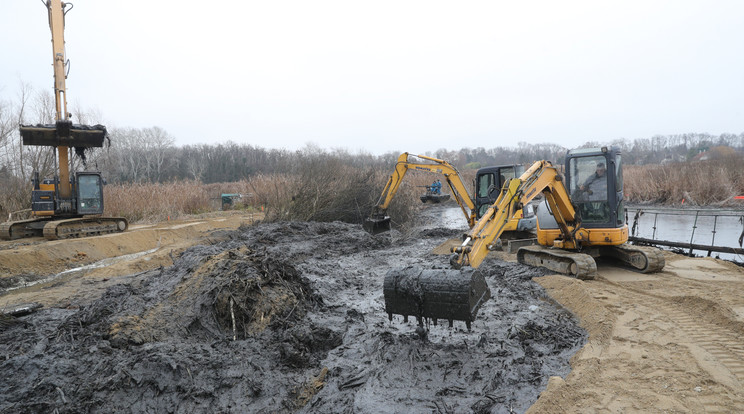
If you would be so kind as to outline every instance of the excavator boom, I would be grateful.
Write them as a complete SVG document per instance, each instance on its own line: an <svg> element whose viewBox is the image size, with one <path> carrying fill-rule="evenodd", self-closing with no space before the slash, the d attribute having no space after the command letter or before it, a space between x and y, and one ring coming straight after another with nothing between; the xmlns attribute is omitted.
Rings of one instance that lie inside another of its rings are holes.
<svg viewBox="0 0 744 414"><path fill-rule="evenodd" d="M493 189L497 189L505 180L504 173L512 177L521 166L513 165L493 166L481 168L477 172L477 181L474 196L469 194L457 169L446 161L422 155L415 155L404 153L399 156L394 169L385 186L370 217L365 220L364 227L370 233L375 234L390 230L390 218L387 214L387 210L408 171L421 171L442 175L464 216L470 229L474 226L484 208L493 202L491 196ZM525 218L520 208L508 222L505 229L512 236L520 236L534 229L536 221L534 217ZM445 196L449 198L449 194L434 196L427 191L427 195L421 197L421 201L432 199L437 201Z"/></svg>
<svg viewBox="0 0 744 414"><path fill-rule="evenodd" d="M399 189L404 177L409 170L428 172L443 175L456 201L464 214L469 226L472 227L475 221L475 205L466 188L457 169L446 161L422 155L414 155L406 152L399 156L394 169L385 186L371 216L365 220L364 227L368 232L375 234L390 230L390 218L386 213L388 207ZM414 161L413 157L430 162Z"/></svg>

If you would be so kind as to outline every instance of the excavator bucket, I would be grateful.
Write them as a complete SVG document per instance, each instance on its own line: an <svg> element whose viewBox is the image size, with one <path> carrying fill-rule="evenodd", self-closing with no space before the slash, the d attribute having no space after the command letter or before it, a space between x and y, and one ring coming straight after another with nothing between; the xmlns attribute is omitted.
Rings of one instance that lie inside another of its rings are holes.
<svg viewBox="0 0 744 414"><path fill-rule="evenodd" d="M391 230L391 221L389 216L372 216L364 220L363 226L364 230L373 235L389 231Z"/></svg>
<svg viewBox="0 0 744 414"><path fill-rule="evenodd" d="M410 266L405 268L391 270L386 274L383 287L385 302L385 307L391 321L394 314L402 315L406 322L409 316L415 316L420 325L425 319L431 319L436 326L438 320L447 320L451 328L454 320L464 321L469 331L480 307L492 296L482 273L476 269L470 268L458 270L450 269L423 269L417 266Z"/></svg>
<svg viewBox="0 0 744 414"><path fill-rule="evenodd" d="M51 146L62 146L82 148L97 147L102 147L107 133L106 128L101 125L92 126L76 124L63 120L53 124L21 125L20 130L24 145Z"/></svg>

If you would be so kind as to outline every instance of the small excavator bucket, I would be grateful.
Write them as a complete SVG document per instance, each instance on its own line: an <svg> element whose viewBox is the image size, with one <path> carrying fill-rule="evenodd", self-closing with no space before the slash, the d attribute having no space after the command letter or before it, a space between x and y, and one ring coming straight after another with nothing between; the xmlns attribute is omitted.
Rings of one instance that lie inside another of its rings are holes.
<svg viewBox="0 0 744 414"><path fill-rule="evenodd" d="M464 321L469 331L480 307L492 296L482 273L476 269L470 268L458 270L450 269L423 269L417 266L410 266L402 269L393 269L386 274L383 287L385 302L385 308L391 322L394 314L402 315L406 322L409 316L415 316L421 325L424 318L431 319L436 324L439 319L448 321L451 328L454 320Z"/></svg>
<svg viewBox="0 0 744 414"><path fill-rule="evenodd" d="M62 146L82 148L97 147L102 147L107 133L106 128L101 125L92 126L76 124L63 120L53 124L21 125L20 130L24 145L49 146Z"/></svg>
<svg viewBox="0 0 744 414"><path fill-rule="evenodd" d="M383 216L377 217L373 216L368 218L364 220L363 226L364 230L373 235L389 231L391 230L391 221L389 216Z"/></svg>

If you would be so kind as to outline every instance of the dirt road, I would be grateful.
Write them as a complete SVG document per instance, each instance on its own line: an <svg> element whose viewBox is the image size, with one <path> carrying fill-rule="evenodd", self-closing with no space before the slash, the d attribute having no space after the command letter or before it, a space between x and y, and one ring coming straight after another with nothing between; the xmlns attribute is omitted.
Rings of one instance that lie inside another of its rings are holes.
<svg viewBox="0 0 744 414"><path fill-rule="evenodd" d="M31 315L0 323L0 412L103 412L118 411L213 412L608 412L744 412L744 298L744 269L726 262L668 254L664 273L643 275L599 262L599 279L586 283L515 264L513 255L495 251L482 267L494 297L483 307L471 333L460 327L432 326L427 342L413 334L414 324L389 323L383 310L382 279L387 269L412 264L448 266L443 244L460 230L434 228L429 223L413 233L372 236L343 223L283 223L237 228L257 218L234 213L135 228L125 234L80 240L0 244L0 308L24 302L41 302L45 307ZM443 206L426 210L434 224ZM63 273L59 272L87 265L91 267Z"/></svg>

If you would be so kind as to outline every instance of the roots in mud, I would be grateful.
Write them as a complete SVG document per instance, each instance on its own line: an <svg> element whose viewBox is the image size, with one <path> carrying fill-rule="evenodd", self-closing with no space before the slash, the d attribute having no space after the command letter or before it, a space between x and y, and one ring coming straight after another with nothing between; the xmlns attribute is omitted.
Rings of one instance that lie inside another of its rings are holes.
<svg viewBox="0 0 744 414"><path fill-rule="evenodd" d="M227 279L224 283L212 290L216 317L222 332L232 332L233 339L244 339L248 336L264 330L271 323L286 324L290 318L300 319L305 313L310 301L310 287L300 278L300 273L293 266L246 249L229 251L216 275L211 273L210 277Z"/></svg>

